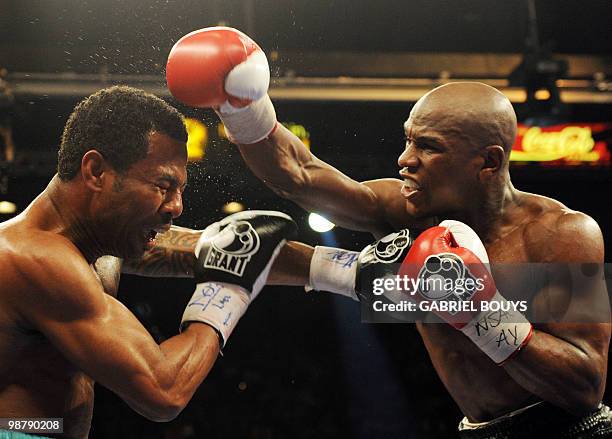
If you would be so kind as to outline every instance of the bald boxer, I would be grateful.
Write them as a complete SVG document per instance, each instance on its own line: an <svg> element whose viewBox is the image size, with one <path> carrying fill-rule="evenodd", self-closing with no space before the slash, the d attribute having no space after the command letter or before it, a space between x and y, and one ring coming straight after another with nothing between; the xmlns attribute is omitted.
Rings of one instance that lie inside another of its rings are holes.
<svg viewBox="0 0 612 439"><path fill-rule="evenodd" d="M244 34L227 28L212 28L192 33L179 40L169 55L167 77L170 90L179 98L189 95L188 104L214 107L250 169L278 195L294 201L305 209L320 212L340 226L370 232L377 238L405 228L435 226L443 220L458 220L473 230L483 254L494 264L549 263L604 263L604 246L601 232L595 220L550 198L516 190L509 176L509 155L516 136L516 117L510 101L499 91L482 83L452 83L436 88L417 101L404 125L406 143L398 161L400 178L357 182L312 154L299 139L277 122L273 106L266 93L269 80L267 61L261 49ZM600 405L605 386L610 335L609 305L601 309L603 317L590 324L576 323L576 314L566 316L566 323L535 323L533 332L524 330L514 347L498 359L453 324L416 324L438 375L466 417L460 424L461 437L487 438L508 437L603 437L612 433L609 408ZM303 280L328 291L354 296L355 279L338 271L329 276L330 262L329 251L314 251L309 274L302 273ZM572 288L565 273L555 273L532 296L536 314L549 312L548 304L579 296L587 307L593 303ZM521 297L523 284L512 278L514 273L492 270L499 293L507 299ZM531 329L532 323L516 314L523 328ZM304 257L310 257L310 250L304 249Z"/></svg>
<svg viewBox="0 0 612 439"><path fill-rule="evenodd" d="M177 416L209 372L219 352L250 303L265 283L271 264L295 226L289 217L281 213L252 211L233 215L199 232L170 226L182 211L182 193L186 185L187 137L182 116L159 98L131 87L109 87L94 94L78 104L65 126L59 151L58 172L43 192L19 216L0 224L0 418L63 418L63 438L86 438L92 417L94 380L113 391L137 412L154 421L167 421ZM158 345L128 309L115 299L122 258L128 272L149 275L195 276L198 285L182 317L181 333ZM52 429L47 436L57 436L59 432ZM11 435L0 430L0 437Z"/></svg>

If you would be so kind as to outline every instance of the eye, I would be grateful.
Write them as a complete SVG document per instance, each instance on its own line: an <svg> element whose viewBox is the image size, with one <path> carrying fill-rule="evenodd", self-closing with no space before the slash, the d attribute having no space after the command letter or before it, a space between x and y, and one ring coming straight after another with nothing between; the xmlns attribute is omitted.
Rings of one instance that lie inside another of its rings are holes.
<svg viewBox="0 0 612 439"><path fill-rule="evenodd" d="M157 184L155 185L161 193L165 195L169 189L168 185L163 183L161 184Z"/></svg>
<svg viewBox="0 0 612 439"><path fill-rule="evenodd" d="M440 152L439 148L429 144L421 144L423 145L419 145L419 148L429 153L435 153Z"/></svg>

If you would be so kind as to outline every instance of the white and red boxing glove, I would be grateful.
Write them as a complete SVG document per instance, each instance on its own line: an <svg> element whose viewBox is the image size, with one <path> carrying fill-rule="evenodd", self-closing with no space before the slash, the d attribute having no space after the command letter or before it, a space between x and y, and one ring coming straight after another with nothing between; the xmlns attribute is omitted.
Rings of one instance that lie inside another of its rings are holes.
<svg viewBox="0 0 612 439"><path fill-rule="evenodd" d="M437 309L433 311L444 320L462 332L496 363L501 364L525 346L530 340L533 330L531 323L518 311L511 306L507 306L507 300L498 292L488 265L489 261L485 247L473 229L460 221L447 220L425 231L415 240L402 264L398 275L421 279L421 287L414 297L417 302L426 301L430 302L455 300L465 302L470 302L474 305L457 311L442 311ZM495 311L489 311L484 302L496 302ZM454 288L439 288L440 285L455 285ZM435 286L424 289L424 285Z"/></svg>
<svg viewBox="0 0 612 439"><path fill-rule="evenodd" d="M420 311L432 310L446 322L462 332L496 363L501 364L527 344L532 334L532 325L522 314L507 305L507 300L498 292L488 266L489 260L486 250L477 234L467 225L458 221L448 220L422 232L405 229L387 236L368 246L360 253L330 247L316 247L310 266L310 286L316 290L329 291L363 301L384 297L388 302L395 303L405 300L417 303ZM374 292L374 281L397 277L412 280L420 287L410 291L387 290L382 294ZM486 311L485 302L496 302L495 311ZM454 301L456 305L455 309L443 310L442 301L447 305Z"/></svg>
<svg viewBox="0 0 612 439"><path fill-rule="evenodd" d="M171 49L166 66L166 77L169 90L176 99L190 106L215 108L223 121L228 136L233 143L246 144L255 143L269 136L275 129L277 125L275 110L267 94L270 80L270 71L265 54L253 40L238 30L227 27L209 27L192 32L182 37Z"/></svg>

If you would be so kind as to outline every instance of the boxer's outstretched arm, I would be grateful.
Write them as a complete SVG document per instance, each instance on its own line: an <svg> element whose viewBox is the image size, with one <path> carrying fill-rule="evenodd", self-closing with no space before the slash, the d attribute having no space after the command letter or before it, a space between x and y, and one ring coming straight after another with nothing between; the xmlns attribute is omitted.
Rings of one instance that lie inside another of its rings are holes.
<svg viewBox="0 0 612 439"><path fill-rule="evenodd" d="M385 235L395 229L409 226L404 202L399 195L401 180L387 179L364 183L358 183L331 166L314 157L296 137L278 123L273 105L267 94L270 77L269 67L265 54L256 43L243 33L231 28L215 27L192 32L180 39L169 54L166 72L168 87L175 97L187 105L215 108L225 127L225 132L232 141L240 146L240 150L248 165L259 178L280 195L296 202L306 209L322 213L338 224L351 229L366 231L379 235ZM228 57L227 53L235 53L236 56Z"/></svg>
<svg viewBox="0 0 612 439"><path fill-rule="evenodd" d="M202 231L195 230L176 226L172 226L170 230L157 236L155 246L150 250L146 252L140 260L124 261L122 268L123 273L133 274L150 277L193 277L193 271L196 260L194 252L196 244L201 235Z"/></svg>
<svg viewBox="0 0 612 439"><path fill-rule="evenodd" d="M314 250L311 246L299 242L289 241L281 250L273 265L267 280L267 285L303 286L309 284L310 265Z"/></svg>
<svg viewBox="0 0 612 439"><path fill-rule="evenodd" d="M530 341L525 348L503 366L512 378L528 391L574 414L581 415L595 408L602 398L605 387L610 331L610 308L601 270L603 261L603 239L597 224L587 216L579 213L562 215L549 236L542 236L538 246L541 251L549 254L553 269L549 276L550 280L534 299L535 311L545 318L551 317L549 311L568 306L561 323L535 324L536 329ZM590 277L578 272L584 262L593 263L591 268L598 267L599 273Z"/></svg>
<svg viewBox="0 0 612 439"><path fill-rule="evenodd" d="M144 254L143 259L131 261L124 261L122 268L123 273L152 277L176 277L191 278L194 274L194 266L196 262L195 246L203 231L174 226L168 232L158 235L154 248ZM274 263L268 278L268 284L283 285L305 285L308 281L309 262L312 255L312 247L298 242L290 241L281 249L279 256Z"/></svg>
<svg viewBox="0 0 612 439"><path fill-rule="evenodd" d="M397 179L384 179L361 183L352 179L330 165L315 157L295 135L279 124L276 130L267 138L255 144L239 145L239 150L245 161L254 174L279 195L295 202L305 209L323 214L338 225L355 230L367 231L378 235L387 233L401 225L392 223L394 218L406 220L406 214L404 200L400 195L401 181Z"/></svg>
<svg viewBox="0 0 612 439"><path fill-rule="evenodd" d="M192 323L184 332L158 345L130 311L115 299L104 293L91 269L76 251L67 251L65 245L49 245L39 249L39 254L34 258L23 259L17 262L23 288L17 288L21 295L13 301L25 325L39 331L75 366L118 395L136 411L151 420L166 421L176 417L188 402L199 385L208 374L219 353L219 338L214 329L203 323Z"/></svg>

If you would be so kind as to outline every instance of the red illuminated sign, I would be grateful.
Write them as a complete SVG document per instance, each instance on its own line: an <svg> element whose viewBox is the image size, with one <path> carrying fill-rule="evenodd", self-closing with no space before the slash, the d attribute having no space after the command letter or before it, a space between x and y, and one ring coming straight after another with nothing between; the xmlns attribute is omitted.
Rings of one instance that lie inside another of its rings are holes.
<svg viewBox="0 0 612 439"><path fill-rule="evenodd" d="M552 165L582 165L586 164L607 165L611 163L610 149L605 137L600 134L612 130L612 124L606 123L580 123L576 124L567 124L544 127L519 125L516 140L511 152L510 160L514 162L541 162Z"/></svg>

